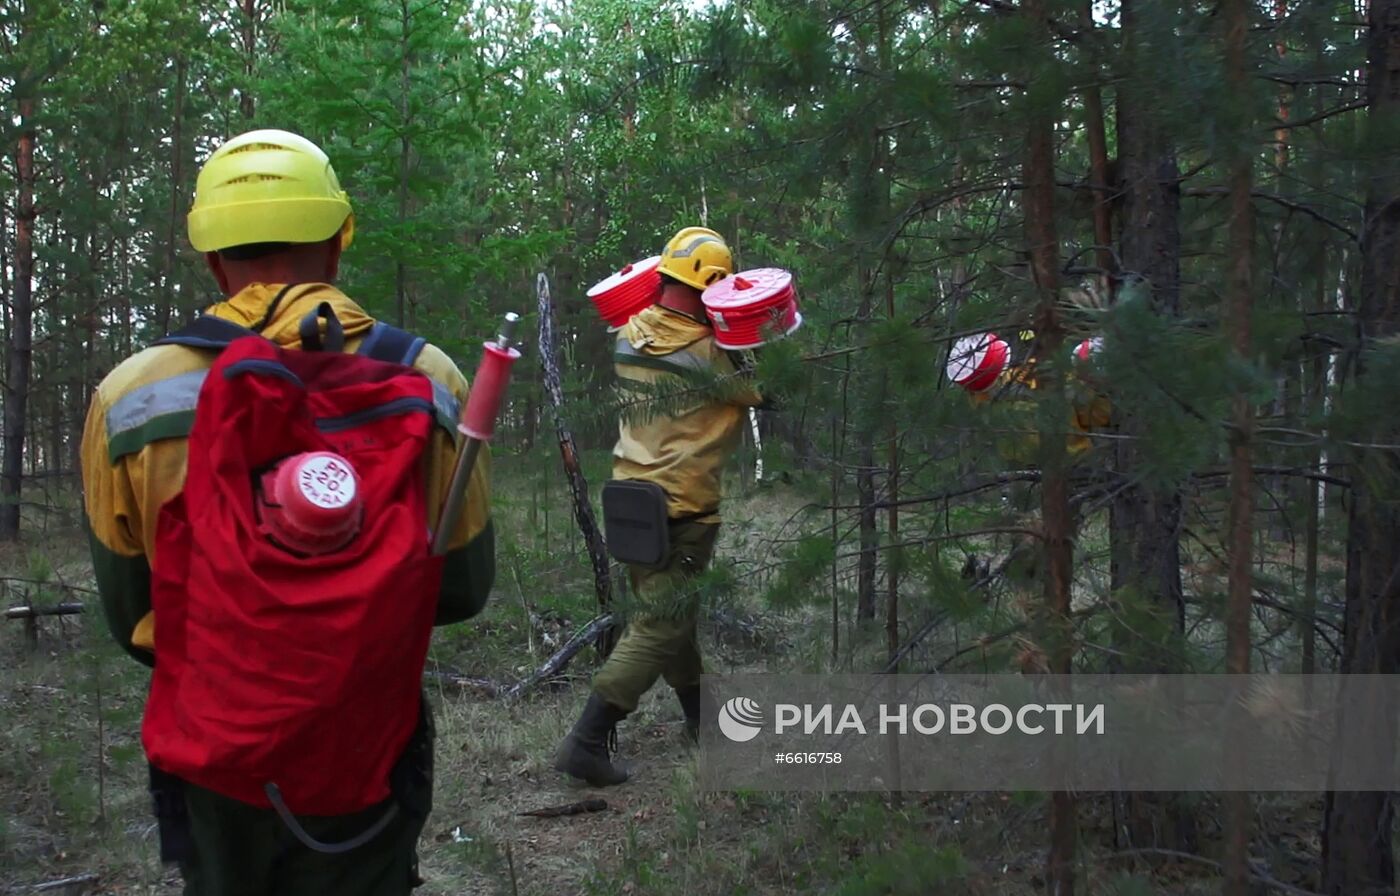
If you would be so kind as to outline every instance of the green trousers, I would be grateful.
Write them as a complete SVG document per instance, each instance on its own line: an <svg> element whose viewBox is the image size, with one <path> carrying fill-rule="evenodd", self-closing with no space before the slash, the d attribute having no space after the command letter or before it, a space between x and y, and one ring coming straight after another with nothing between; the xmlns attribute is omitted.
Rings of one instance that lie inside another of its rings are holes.
<svg viewBox="0 0 1400 896"><path fill-rule="evenodd" d="M179 863L185 883L184 896L404 896L419 884L416 846L432 804L432 727L429 709L425 702L423 719L406 754L392 774L393 795L388 801L350 816L297 818L310 837L327 844L350 840L379 822L392 801L398 801L399 811L389 825L368 843L341 854L325 854L304 846L272 810L255 807L186 783L183 788L192 849Z"/></svg>
<svg viewBox="0 0 1400 896"><path fill-rule="evenodd" d="M720 525L711 523L673 522L670 528L670 550L665 565L658 569L631 566L628 570L636 607L615 647L593 681L593 691L618 709L634 712L641 697L662 677L674 690L698 684L703 668L698 642L697 623L700 602L693 589L693 579L706 568L712 557Z"/></svg>

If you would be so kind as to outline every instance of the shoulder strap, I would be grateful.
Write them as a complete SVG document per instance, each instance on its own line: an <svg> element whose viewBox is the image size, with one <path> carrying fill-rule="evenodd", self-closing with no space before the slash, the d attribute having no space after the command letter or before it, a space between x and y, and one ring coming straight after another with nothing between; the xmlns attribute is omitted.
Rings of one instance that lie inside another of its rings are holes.
<svg viewBox="0 0 1400 896"><path fill-rule="evenodd" d="M152 345L180 345L221 351L234 340L250 334L260 334L272 319L283 298L298 284L291 283L284 286L271 301L263 318L253 328L246 328L225 319L208 314L203 314L189 325L152 343Z"/></svg>
<svg viewBox="0 0 1400 896"><path fill-rule="evenodd" d="M255 335L253 331L225 319L208 314L204 314L187 326L152 343L154 345L181 345L198 348L221 350L235 340L244 336Z"/></svg>
<svg viewBox="0 0 1400 896"><path fill-rule="evenodd" d="M356 354L381 361L412 366L425 345L426 340L391 325L376 321L359 346Z"/></svg>
<svg viewBox="0 0 1400 896"><path fill-rule="evenodd" d="M303 350L338 352L343 351L344 341L344 333L342 325L329 302L321 302L314 310L303 317L299 324L299 333ZM320 320L326 321L326 331L323 338L320 329Z"/></svg>

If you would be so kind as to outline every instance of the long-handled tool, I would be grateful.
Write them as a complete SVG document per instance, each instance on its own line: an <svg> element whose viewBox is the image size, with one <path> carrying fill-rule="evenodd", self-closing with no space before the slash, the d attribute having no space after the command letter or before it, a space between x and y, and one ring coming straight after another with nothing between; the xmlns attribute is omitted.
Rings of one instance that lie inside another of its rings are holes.
<svg viewBox="0 0 1400 896"><path fill-rule="evenodd" d="M514 362L520 358L520 351L510 346L519 315L512 312L506 314L500 332L495 341L483 343L484 353L473 380L458 428L465 438L456 458L453 474L431 546L432 555L445 554L466 500L471 473L482 445L491 440Z"/></svg>

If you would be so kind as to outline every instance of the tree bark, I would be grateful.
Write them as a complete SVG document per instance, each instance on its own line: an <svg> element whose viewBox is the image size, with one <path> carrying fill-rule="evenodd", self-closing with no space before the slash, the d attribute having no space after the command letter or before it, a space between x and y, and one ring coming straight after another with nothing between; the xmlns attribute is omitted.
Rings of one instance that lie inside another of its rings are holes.
<svg viewBox="0 0 1400 896"><path fill-rule="evenodd" d="M1356 314L1362 349L1352 367L1359 387L1365 387L1369 373L1364 350L1400 331L1400 0L1371 0L1369 11L1367 75L1369 169L1361 246L1362 274ZM1352 493L1347 543L1345 623L1341 672L1356 674L1396 674L1400 664L1400 510L1392 499L1400 470L1392 451L1379 448L1352 448L1350 452ZM1336 895L1393 894L1396 882L1391 842L1394 810L1390 793L1328 792L1323 831L1323 892ZM1353 442L1374 445L1395 443L1400 427L1387 415L1370 415ZM1396 722L1394 707L1382 704L1361 722L1393 733Z"/></svg>
<svg viewBox="0 0 1400 896"><path fill-rule="evenodd" d="M173 98L170 169L170 202L168 215L167 242L164 264L164 279L163 300L157 308L158 325L162 335L168 334L176 300L175 282L179 247L184 236L177 225L184 220L182 196L183 176L183 138L182 131L186 74L186 63L183 57L177 57L175 64L175 86Z"/></svg>
<svg viewBox="0 0 1400 896"><path fill-rule="evenodd" d="M1142 22L1142 0L1124 0L1121 4L1123 52L1117 96L1117 123L1122 202L1119 251L1123 281L1141 279L1156 314L1173 318L1180 316L1179 166L1171 131L1157 116L1155 99L1162 86L1155 78ZM1125 672L1172 672L1180 669L1180 640L1184 631L1185 607L1181 577L1180 536L1182 525L1182 501L1179 489L1156 491L1134 483L1121 491L1110 506L1110 583L1115 603L1134 605L1142 615L1156 619L1151 631L1140 631L1119 646L1125 659L1118 665ZM1195 819L1180 798L1160 794L1125 793L1127 847L1196 851ZM1115 444L1113 463L1115 472L1130 482L1140 464L1139 440L1147 434L1151 408L1135 407L1118 401L1114 411L1121 438Z"/></svg>
<svg viewBox="0 0 1400 896"><path fill-rule="evenodd" d="M38 100L33 97L21 96L18 105L20 127L15 158L18 191L15 212L16 231L13 287L7 343L3 446L3 459L0 463L0 540L18 540L20 528L20 505L23 475L24 451L32 358L32 335L33 235L35 219L34 193L35 183L34 156L36 137L34 118Z"/></svg>
<svg viewBox="0 0 1400 896"><path fill-rule="evenodd" d="M1037 357L1059 358L1064 341L1064 329L1058 313L1059 247L1055 218L1055 124L1058 108L1030 108L1022 175L1025 186L1025 230L1033 282L1039 300L1035 324ZM1068 456L1064 438L1054 437L1060 428L1042 425L1039 446L1041 470L1041 512L1047 652L1051 673L1066 676L1072 671L1074 637L1071 613L1072 525L1069 497ZM1051 795L1050 842L1046 867L1047 893L1051 896L1072 896L1075 888L1076 805L1074 793L1058 790ZM1064 418L1067 407L1063 376L1057 364L1049 363L1036 370L1043 409L1042 422ZM1026 0L1023 6L1034 42L1048 48L1050 41L1044 0Z"/></svg>
<svg viewBox="0 0 1400 896"><path fill-rule="evenodd" d="M252 86L255 69L257 11L257 0L238 0L243 15L242 30L242 48L244 56L244 70L245 82L240 93L240 113L246 122L254 118L255 108Z"/></svg>
<svg viewBox="0 0 1400 896"><path fill-rule="evenodd" d="M1118 268L1113 255L1111 176L1108 160L1106 130L1101 90L1095 80L1083 90L1087 139L1089 150L1091 193L1093 197L1093 226L1096 264L1104 274L1111 298L1116 285L1115 274ZM1088 0L1081 8L1081 28L1087 31L1094 27L1092 0Z"/></svg>
<svg viewBox="0 0 1400 896"><path fill-rule="evenodd" d="M877 516L875 488L875 458L872 432L862 432L860 436L861 442L858 447L856 485L859 508L859 538L860 550L857 567L857 619L863 621L873 620L875 616L878 543Z"/></svg>
<svg viewBox="0 0 1400 896"><path fill-rule="evenodd" d="M595 593L601 615L609 612L611 593L610 569L604 538L597 525L574 439L563 417L563 393L554 332L554 310L547 279L540 273L538 283L539 337L539 355L546 391L552 405L556 431L573 501L575 517L585 542L594 576ZM615 640L615 632L611 631L599 641L601 655L607 656Z"/></svg>
<svg viewBox="0 0 1400 896"><path fill-rule="evenodd" d="M1244 676L1250 671L1252 588L1252 438L1253 410L1243 384L1232 400L1232 428L1228 439L1231 459L1228 547L1228 591L1226 613L1226 673ZM1235 361L1243 366L1252 360L1251 338L1253 235L1252 201L1253 151L1248 135L1253 124L1247 104L1242 106L1227 133L1231 141L1228 247L1227 327ZM1225 896L1248 896L1251 887L1248 854L1252 813L1250 793L1231 791L1226 794ZM1245 54L1249 20L1247 0L1227 0L1224 8L1226 81L1233 104L1242 104L1248 91ZM1249 761L1240 751L1230 750L1231 762L1238 765Z"/></svg>
<svg viewBox="0 0 1400 896"><path fill-rule="evenodd" d="M400 0L401 25L400 44L400 93L399 102L400 132L399 136L400 148L398 168L397 201L397 218L401 239L405 232L408 212L411 145L409 132L411 110L410 106L411 64L409 41L411 34L411 19L408 0ZM396 323L400 328L408 326L407 308L408 304L407 267L400 253L395 262Z"/></svg>

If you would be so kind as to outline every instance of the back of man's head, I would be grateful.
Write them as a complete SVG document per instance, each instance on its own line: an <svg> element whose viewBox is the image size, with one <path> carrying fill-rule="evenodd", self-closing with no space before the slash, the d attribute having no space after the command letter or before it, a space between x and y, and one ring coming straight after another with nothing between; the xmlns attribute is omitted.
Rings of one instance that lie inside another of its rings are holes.
<svg viewBox="0 0 1400 896"><path fill-rule="evenodd" d="M326 154L315 144L299 135L279 130L256 130L229 139L210 156L199 173L193 205L188 216L189 239L195 249L206 254L206 261L227 295L252 282L330 281L336 276L340 254L353 240L354 218L350 203Z"/></svg>

